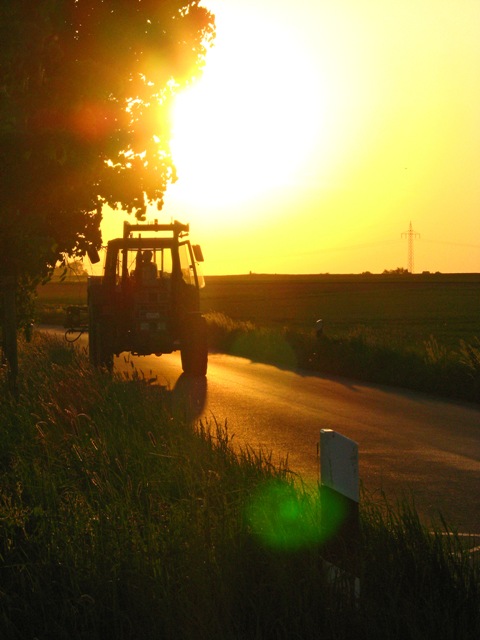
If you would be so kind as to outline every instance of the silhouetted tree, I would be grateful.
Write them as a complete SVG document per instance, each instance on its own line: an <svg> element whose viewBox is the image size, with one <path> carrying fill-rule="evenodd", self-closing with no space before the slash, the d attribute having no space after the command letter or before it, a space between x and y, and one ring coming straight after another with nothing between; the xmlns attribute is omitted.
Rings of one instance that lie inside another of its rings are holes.
<svg viewBox="0 0 480 640"><path fill-rule="evenodd" d="M2 0L0 12L0 284L3 291L3 324L4 348L14 374L16 370L16 344L12 340L12 331L16 324L14 303L17 287L31 288L49 273L63 254L78 257L101 244L100 225L103 204L117 207L141 217L145 215L145 199L161 207L167 184L176 178L170 152L168 110L174 93L198 75L204 62L206 50L214 35L214 17L195 0Z"/></svg>
<svg viewBox="0 0 480 640"><path fill-rule="evenodd" d="M402 275L406 275L411 273L407 269L400 267L397 268L388 270L386 269L381 273L385 274Z"/></svg>

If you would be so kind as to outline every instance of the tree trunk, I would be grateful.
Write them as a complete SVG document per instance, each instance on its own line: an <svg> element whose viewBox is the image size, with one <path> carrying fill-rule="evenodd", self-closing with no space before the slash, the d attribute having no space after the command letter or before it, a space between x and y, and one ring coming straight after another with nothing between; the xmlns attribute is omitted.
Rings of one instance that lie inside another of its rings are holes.
<svg viewBox="0 0 480 640"><path fill-rule="evenodd" d="M18 374L17 330L16 305L16 278L13 276L4 276L0 282L0 289L3 294L3 352L7 366L7 376L8 388L15 398L18 396L18 388L17 384Z"/></svg>

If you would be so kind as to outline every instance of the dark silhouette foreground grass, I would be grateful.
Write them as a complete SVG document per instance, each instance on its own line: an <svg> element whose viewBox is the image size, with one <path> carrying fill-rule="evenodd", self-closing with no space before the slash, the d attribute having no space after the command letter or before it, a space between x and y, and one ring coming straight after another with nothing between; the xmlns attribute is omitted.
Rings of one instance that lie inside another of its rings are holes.
<svg viewBox="0 0 480 640"><path fill-rule="evenodd" d="M90 369L86 355L51 337L35 334L32 344L21 344L21 384L19 402L0 396L0 622L2 639L177 639L380 639L398 638L477 639L480 633L480 600L478 572L456 536L427 532L410 505L394 507L362 497L360 538L358 546L359 597L329 582L323 558L326 536L334 535L333 514L321 511L317 488L306 488L285 466L275 467L267 454L247 449L234 454L226 428L214 423L189 423L183 411L175 411L168 391L143 379L133 369L131 376L111 376Z"/></svg>

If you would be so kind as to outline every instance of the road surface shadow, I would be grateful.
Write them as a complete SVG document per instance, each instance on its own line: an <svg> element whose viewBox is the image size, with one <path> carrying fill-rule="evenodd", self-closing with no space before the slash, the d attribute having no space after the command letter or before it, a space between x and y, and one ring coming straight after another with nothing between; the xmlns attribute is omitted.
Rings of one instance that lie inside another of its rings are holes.
<svg viewBox="0 0 480 640"><path fill-rule="evenodd" d="M202 413L205 407L207 396L207 378L204 376L195 377L186 375L182 373L177 380L172 390L169 392L171 396L171 405L172 413L178 417L190 422L198 418Z"/></svg>
<svg viewBox="0 0 480 640"><path fill-rule="evenodd" d="M170 414L176 418L188 423L195 421L202 413L206 405L207 393L207 377L192 377L182 374L177 380L173 388L159 383L157 377L146 378L142 377L135 379L127 379L122 382L126 385L141 385L148 398L150 394L157 397L161 395L164 405Z"/></svg>

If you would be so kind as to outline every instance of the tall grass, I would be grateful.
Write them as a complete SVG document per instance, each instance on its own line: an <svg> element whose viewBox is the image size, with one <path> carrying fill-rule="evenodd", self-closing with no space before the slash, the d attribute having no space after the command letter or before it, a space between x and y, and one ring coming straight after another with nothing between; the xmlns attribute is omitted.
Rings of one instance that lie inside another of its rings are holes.
<svg viewBox="0 0 480 640"><path fill-rule="evenodd" d="M132 369L130 376L110 376L92 370L84 353L51 337L35 335L32 343L21 345L21 385L18 403L4 394L0 398L0 635L4 640L29 638L50 639L218 639L403 638L477 638L480 632L480 598L477 567L471 564L457 537L427 533L411 509L377 505L367 498L362 501L358 569L362 589L357 602L328 582L323 556L324 544L334 518L321 510L317 491L304 487L284 465L273 466L269 455L247 449L234 454L226 427L214 423L192 423L168 390L151 384Z"/></svg>
<svg viewBox="0 0 480 640"><path fill-rule="evenodd" d="M480 402L480 342L478 337L470 342L459 341L457 348L449 348L438 343L434 336L418 344L406 344L397 333L375 331L367 327L356 327L340 337L326 333L318 337L315 332L289 328L278 329L259 327L250 322L235 321L220 313L211 313L206 316L209 325L210 345L214 349L260 361L287 367L298 367L329 374L348 376L368 381L403 387L468 401Z"/></svg>

